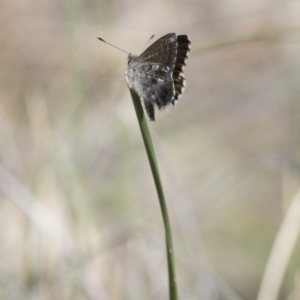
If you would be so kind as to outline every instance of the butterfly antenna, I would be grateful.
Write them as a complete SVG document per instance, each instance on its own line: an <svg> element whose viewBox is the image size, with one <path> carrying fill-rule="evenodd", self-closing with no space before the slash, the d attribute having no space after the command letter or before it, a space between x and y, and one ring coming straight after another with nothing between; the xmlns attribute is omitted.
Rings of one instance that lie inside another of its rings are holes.
<svg viewBox="0 0 300 300"><path fill-rule="evenodd" d="M128 53L122 49L118 47L116 47L116 46L111 44L107 42L103 39L100 37L96 38L103 42L121 51L127 54L130 54Z"/></svg>
<svg viewBox="0 0 300 300"><path fill-rule="evenodd" d="M149 43L151 39L153 39L155 35L152 35L149 39L146 44L142 50L143 51L144 51L146 47Z"/></svg>

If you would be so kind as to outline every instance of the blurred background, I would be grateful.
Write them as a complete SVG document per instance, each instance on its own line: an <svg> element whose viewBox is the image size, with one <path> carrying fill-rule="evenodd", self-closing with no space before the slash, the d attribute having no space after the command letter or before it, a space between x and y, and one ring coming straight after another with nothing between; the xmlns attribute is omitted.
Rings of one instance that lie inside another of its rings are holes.
<svg viewBox="0 0 300 300"><path fill-rule="evenodd" d="M98 35L128 52L139 54L152 34L157 38L167 33L188 34L192 44L186 70L187 88L176 108L156 113L156 121L149 123L165 190L172 225L180 299L256 299L267 285L265 269L269 266L278 280L271 281L269 288L275 295L260 300L285 299L300 299L300 244L298 239L300 202L297 192L300 185L300 2L295 0L224 1L172 1L164 0L144 1L72 0L66 1L2 0L0 4L0 273L0 299L113 299L168 299L168 290L163 223L153 180L124 75L127 66L127 55L97 40ZM279 231L284 242L276 247ZM288 223L289 215L294 216L294 222Z"/></svg>

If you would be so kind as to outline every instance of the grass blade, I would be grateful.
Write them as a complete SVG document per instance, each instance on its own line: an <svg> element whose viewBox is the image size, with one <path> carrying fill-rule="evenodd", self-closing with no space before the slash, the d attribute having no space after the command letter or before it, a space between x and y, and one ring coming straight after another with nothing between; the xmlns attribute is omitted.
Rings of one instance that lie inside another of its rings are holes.
<svg viewBox="0 0 300 300"><path fill-rule="evenodd" d="M151 137L146 118L141 103L139 96L131 89L130 90L131 95L136 113L142 136L146 150L151 169L157 192L160 204L164 225L165 229L165 233L167 254L168 270L169 282L169 292L170 300L177 300L177 286L175 272L174 254L172 240L171 229L168 215L167 208L162 185L159 172Z"/></svg>

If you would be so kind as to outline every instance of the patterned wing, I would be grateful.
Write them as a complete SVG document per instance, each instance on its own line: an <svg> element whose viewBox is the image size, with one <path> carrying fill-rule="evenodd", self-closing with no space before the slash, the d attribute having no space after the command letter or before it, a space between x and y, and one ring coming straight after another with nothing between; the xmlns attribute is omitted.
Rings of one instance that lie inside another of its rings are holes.
<svg viewBox="0 0 300 300"><path fill-rule="evenodd" d="M161 64L153 63L144 63L137 66L128 73L129 79L131 85L138 94L144 103L146 110L150 119L153 120L155 119L154 108L155 103L160 109L165 107L169 105L174 101L175 93L172 76L172 74L169 67ZM134 71L135 75L132 74Z"/></svg>
<svg viewBox="0 0 300 300"><path fill-rule="evenodd" d="M175 66L172 73L172 77L174 82L175 93L175 97L173 103L181 97L183 93L186 86L186 81L184 77L184 73L183 71L186 64L185 62L188 57L190 50L189 46L191 43L189 40L187 35L179 35L178 34L177 39L178 44L176 57Z"/></svg>
<svg viewBox="0 0 300 300"><path fill-rule="evenodd" d="M162 37L155 42L151 45L137 58L137 62L141 63L146 62L157 63L162 64L167 66L172 70L174 67L176 58L178 42L177 43L177 38L175 33L171 33Z"/></svg>

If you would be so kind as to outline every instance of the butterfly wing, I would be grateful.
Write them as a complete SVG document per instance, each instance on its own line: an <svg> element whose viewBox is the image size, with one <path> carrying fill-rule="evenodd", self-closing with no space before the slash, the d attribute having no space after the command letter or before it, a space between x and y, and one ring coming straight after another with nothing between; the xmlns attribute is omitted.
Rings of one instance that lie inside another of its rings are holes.
<svg viewBox="0 0 300 300"><path fill-rule="evenodd" d="M175 97L175 93L173 81L171 72L169 67L161 64L153 63L149 63L147 62L142 64L137 65L134 69L131 69L128 73L130 83L134 89L138 94L143 102L144 102L145 108L151 120L154 120L154 103L161 109L171 104ZM136 73L132 77L132 72Z"/></svg>
<svg viewBox="0 0 300 300"><path fill-rule="evenodd" d="M140 63L146 62L157 63L162 64L168 66L172 72L172 76L174 84L175 92L175 98L173 99L173 103L181 97L183 93L186 86L186 81L184 77L183 70L186 65L185 61L187 58L190 50L189 46L190 42L187 35L177 35L173 32L162 37L155 42L146 49L136 60Z"/></svg>
<svg viewBox="0 0 300 300"><path fill-rule="evenodd" d="M171 70L174 68L176 59L177 49L178 44L176 35L175 33L171 33L162 37L155 42L151 45L139 56L138 55L137 61L140 63L146 62L157 63L162 64L168 66Z"/></svg>
<svg viewBox="0 0 300 300"><path fill-rule="evenodd" d="M188 57L190 50L189 46L191 43L189 40L187 35L178 35L177 38L178 45L177 48L176 59L174 68L172 72L172 77L174 82L175 94L175 98L173 102L179 99L182 95L186 86L186 81L184 77L184 73L183 71L186 64L185 62Z"/></svg>

